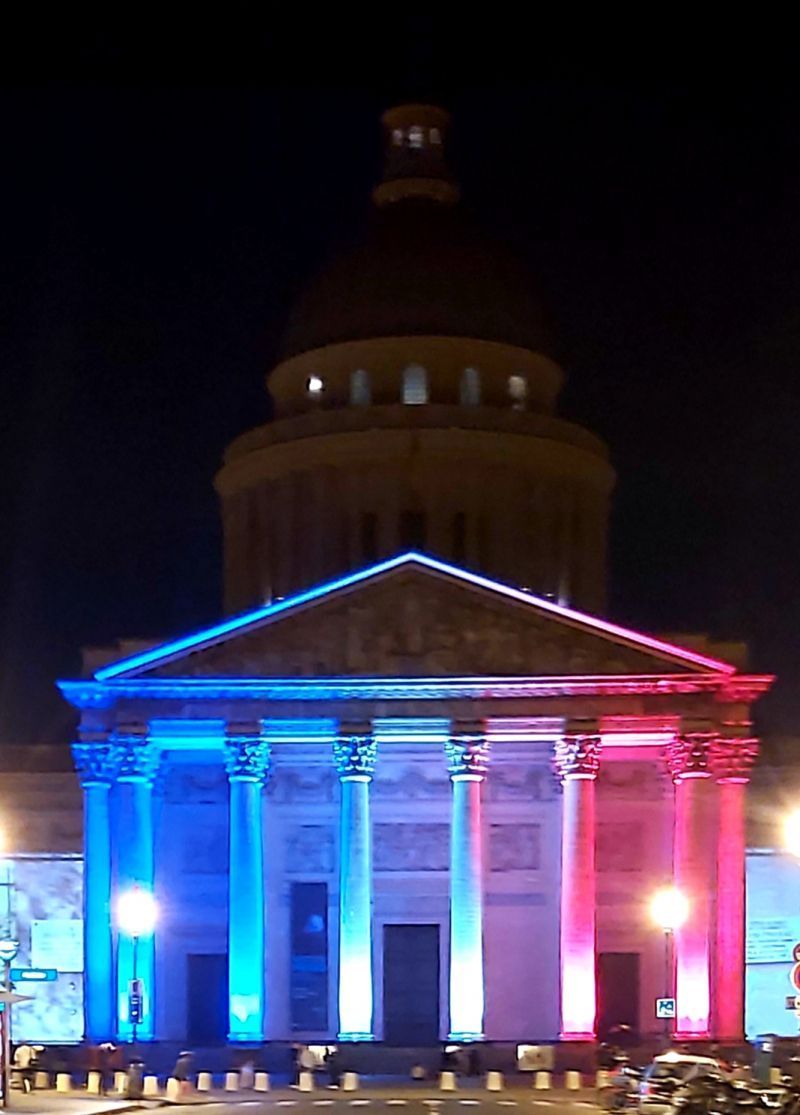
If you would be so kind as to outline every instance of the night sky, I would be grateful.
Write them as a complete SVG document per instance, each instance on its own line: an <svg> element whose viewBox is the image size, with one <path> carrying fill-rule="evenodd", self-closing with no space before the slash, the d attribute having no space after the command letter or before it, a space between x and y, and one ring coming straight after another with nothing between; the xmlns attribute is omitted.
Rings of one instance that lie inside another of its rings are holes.
<svg viewBox="0 0 800 1115"><path fill-rule="evenodd" d="M455 113L451 152L467 205L529 264L546 296L568 378L560 412L606 437L619 475L612 529L612 617L651 631L703 630L749 641L753 669L779 674L779 684L760 709L759 728L770 737L792 735L800 713L798 423L800 411L800 178L798 88L783 71L695 58L682 65L597 66L574 57L524 66L456 51L446 35L400 35L365 57L353 42L319 39L316 52L237 27L153 36L146 30L87 34L72 27L56 45L25 38L4 45L0 364L0 739L10 742L67 741L72 721L52 682L79 670L79 648L124 636L167 637L220 616L221 543L212 478L227 442L269 415L262 377L275 358L288 306L327 253L359 228L380 163L379 112L398 99L437 98Z"/></svg>

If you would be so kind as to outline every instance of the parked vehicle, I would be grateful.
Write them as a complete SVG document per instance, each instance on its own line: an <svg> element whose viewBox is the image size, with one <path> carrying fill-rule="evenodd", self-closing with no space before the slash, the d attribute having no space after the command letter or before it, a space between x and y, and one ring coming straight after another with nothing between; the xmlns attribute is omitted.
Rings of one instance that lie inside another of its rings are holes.
<svg viewBox="0 0 800 1115"><path fill-rule="evenodd" d="M675 1093L678 1089L699 1078L711 1076L719 1078L721 1071L718 1063L714 1058L670 1051L655 1058L642 1075L638 1090L638 1109L641 1115L659 1115L673 1110Z"/></svg>

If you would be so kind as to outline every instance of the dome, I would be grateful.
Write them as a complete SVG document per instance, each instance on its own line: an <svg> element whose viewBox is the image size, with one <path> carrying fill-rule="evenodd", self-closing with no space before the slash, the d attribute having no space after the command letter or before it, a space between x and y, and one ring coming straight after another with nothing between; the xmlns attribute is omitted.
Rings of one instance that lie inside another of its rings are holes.
<svg viewBox="0 0 800 1115"><path fill-rule="evenodd" d="M334 343L388 336L432 335L467 337L510 344L547 354L551 347L541 306L525 268L508 252L478 230L460 207L425 198L407 198L374 212L362 241L332 262L308 285L291 314L283 345L284 358Z"/></svg>
<svg viewBox="0 0 800 1115"><path fill-rule="evenodd" d="M403 105L384 113L385 162L383 179L373 192L374 209L361 240L331 261L306 288L290 315L282 349L284 359L335 343L376 338L419 335L461 337L504 343L547 354L551 348L541 306L526 268L508 251L483 233L458 204L459 190L445 162L445 144L449 115L437 106Z"/></svg>

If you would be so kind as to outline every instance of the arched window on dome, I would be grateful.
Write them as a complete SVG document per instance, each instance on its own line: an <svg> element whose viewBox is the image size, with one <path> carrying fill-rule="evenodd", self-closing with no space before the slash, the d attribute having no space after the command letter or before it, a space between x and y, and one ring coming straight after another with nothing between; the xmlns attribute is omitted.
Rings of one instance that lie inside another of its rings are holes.
<svg viewBox="0 0 800 1115"><path fill-rule="evenodd" d="M527 400L528 390L528 385L526 377L518 374L509 375L507 386L513 409L524 409Z"/></svg>
<svg viewBox="0 0 800 1115"><path fill-rule="evenodd" d="M398 147L403 145L404 138L404 134L402 128L395 128L392 132L392 139L393 145Z"/></svg>
<svg viewBox="0 0 800 1115"><path fill-rule="evenodd" d="M350 382L350 401L352 405L361 406L368 406L371 402L371 388L369 375L367 371L363 369L356 369L351 373Z"/></svg>
<svg viewBox="0 0 800 1115"><path fill-rule="evenodd" d="M408 135L408 143L411 148L420 149L425 145L425 136L424 129L418 125L414 125L409 128Z"/></svg>
<svg viewBox="0 0 800 1115"><path fill-rule="evenodd" d="M428 379L426 369L419 364L410 364L404 369L403 376L402 398L403 404L416 405L428 403Z"/></svg>
<svg viewBox="0 0 800 1115"><path fill-rule="evenodd" d="M460 403L463 405L473 406L480 404L480 374L477 368L472 367L468 367L462 370L460 385Z"/></svg>

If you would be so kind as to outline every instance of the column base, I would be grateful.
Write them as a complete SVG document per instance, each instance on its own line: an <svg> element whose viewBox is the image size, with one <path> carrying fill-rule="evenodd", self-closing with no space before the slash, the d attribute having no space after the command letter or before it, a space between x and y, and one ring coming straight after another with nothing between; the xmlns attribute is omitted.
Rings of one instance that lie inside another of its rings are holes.
<svg viewBox="0 0 800 1115"><path fill-rule="evenodd" d="M265 1041L263 1032L249 1032L230 1031L227 1037L228 1043L243 1043L251 1045L257 1044L261 1044Z"/></svg>
<svg viewBox="0 0 800 1115"><path fill-rule="evenodd" d="M561 1032L559 1035L559 1041L564 1042L571 1042L594 1043L596 1040L596 1034L593 1032Z"/></svg>
<svg viewBox="0 0 800 1115"><path fill-rule="evenodd" d="M342 1042L371 1042L375 1040L373 1033L359 1032L339 1032L337 1036L338 1040Z"/></svg>
<svg viewBox="0 0 800 1115"><path fill-rule="evenodd" d="M451 1031L448 1035L448 1040L461 1043L474 1042L482 1042L484 1039L484 1034L481 1032L455 1031Z"/></svg>

